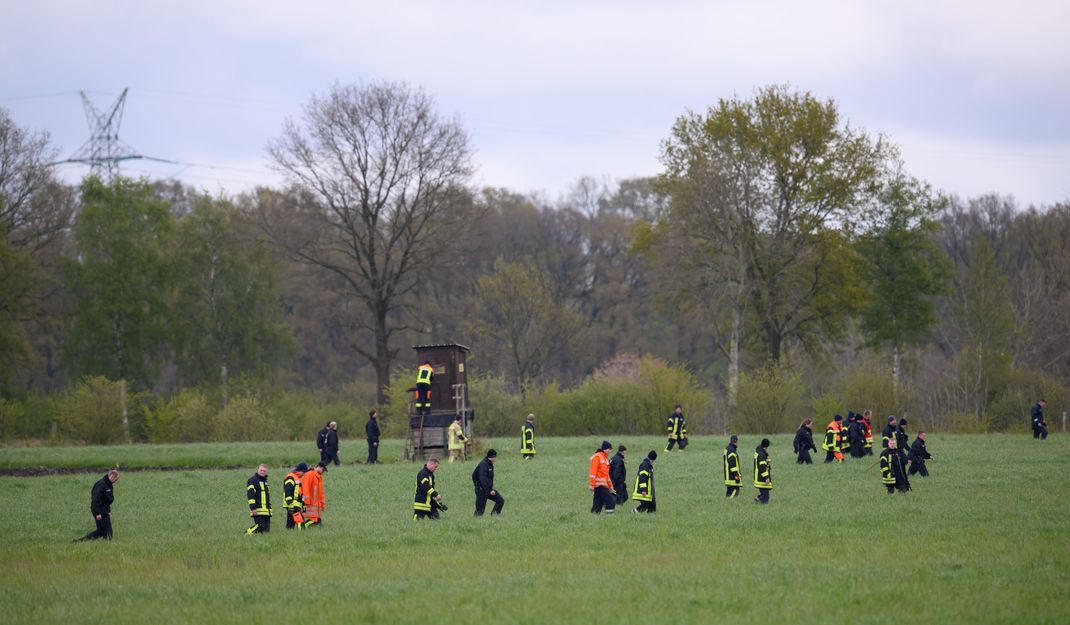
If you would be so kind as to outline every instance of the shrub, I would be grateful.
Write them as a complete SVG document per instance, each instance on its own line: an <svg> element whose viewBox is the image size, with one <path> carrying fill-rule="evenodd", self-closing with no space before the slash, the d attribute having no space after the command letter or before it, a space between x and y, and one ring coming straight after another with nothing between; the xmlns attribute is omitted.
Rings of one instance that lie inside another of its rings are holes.
<svg viewBox="0 0 1070 625"><path fill-rule="evenodd" d="M217 411L215 406L204 392L198 389L187 389L173 396L168 401L158 400L155 407L146 406L145 415L147 435L150 442L200 442L210 440L213 430L213 424Z"/></svg>
<svg viewBox="0 0 1070 625"><path fill-rule="evenodd" d="M105 444L123 441L125 434L122 422L121 389L123 382L113 382L103 377L93 376L84 379L66 394L62 402L60 428L67 434L74 438L95 444ZM129 415L139 411L137 405L144 396L132 393L127 393L126 401Z"/></svg>
<svg viewBox="0 0 1070 625"><path fill-rule="evenodd" d="M730 425L735 432L768 433L793 431L802 420L807 408L804 400L805 388L798 373L791 372L773 365L771 365L747 374L741 374L736 396L734 414L730 415Z"/></svg>
<svg viewBox="0 0 1070 625"><path fill-rule="evenodd" d="M257 398L253 396L245 396L232 399L224 409L214 418L211 441L259 441L278 440L286 437L286 428L282 423L268 415Z"/></svg>

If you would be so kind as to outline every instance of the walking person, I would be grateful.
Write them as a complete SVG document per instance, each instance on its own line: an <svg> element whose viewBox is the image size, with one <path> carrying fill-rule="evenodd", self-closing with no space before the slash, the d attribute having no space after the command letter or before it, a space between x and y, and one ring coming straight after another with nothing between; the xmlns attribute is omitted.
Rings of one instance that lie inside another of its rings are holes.
<svg viewBox="0 0 1070 625"><path fill-rule="evenodd" d="M340 465L338 453L339 449L339 444L337 430L337 423L331 420L320 433L317 440L320 448L321 458L321 462L326 465L332 462L337 466Z"/></svg>
<svg viewBox="0 0 1070 625"><path fill-rule="evenodd" d="M618 505L626 503L628 499L628 495L626 486L627 474L625 463L626 446L620 445L617 452L610 461L610 466L609 470L610 478L616 489L615 500Z"/></svg>
<svg viewBox="0 0 1070 625"><path fill-rule="evenodd" d="M759 446L756 448L754 456L754 484L758 492L755 501L762 504L769 503L772 486L771 473L771 462L768 455L769 439L763 438Z"/></svg>
<svg viewBox="0 0 1070 625"><path fill-rule="evenodd" d="M249 509L253 524L247 531L247 535L270 532L271 508L268 481L268 467L264 464L260 464L257 471L247 482L247 492Z"/></svg>
<svg viewBox="0 0 1070 625"><path fill-rule="evenodd" d="M908 475L911 476L919 473L923 477L928 477L928 472L925 462L934 457L927 451L926 444L926 438L927 436L925 431L919 431L916 439L910 448L909 455L909 466Z"/></svg>
<svg viewBox="0 0 1070 625"><path fill-rule="evenodd" d="M1044 411L1046 407L1046 401L1041 399L1031 408L1031 419L1034 439L1046 440L1048 434L1048 430L1044 415Z"/></svg>
<svg viewBox="0 0 1070 625"><path fill-rule="evenodd" d="M882 450L879 459L883 484L886 486L888 494L893 494L897 491L904 493L911 489L904 467L903 461L898 449L898 443L894 437L888 440L888 446Z"/></svg>
<svg viewBox="0 0 1070 625"><path fill-rule="evenodd" d="M490 515L497 515L501 513L505 500L495 488L494 483L494 466L497 460L497 453L494 449L490 449L483 460L477 466L473 472L472 477L475 493L475 516L482 516L485 511L487 500L493 501L495 504Z"/></svg>
<svg viewBox="0 0 1070 625"><path fill-rule="evenodd" d="M456 415L453 422L448 429L448 439L449 463L452 463L459 458L462 463L466 461L465 447L469 439L464 434L460 415Z"/></svg>
<svg viewBox="0 0 1070 625"><path fill-rule="evenodd" d="M285 476L283 484L284 500L284 508L287 514L286 523L286 529L302 529L304 524L304 518L303 514L304 506L301 494L301 480L304 473L308 471L308 465L302 461L293 470Z"/></svg>
<svg viewBox="0 0 1070 625"><path fill-rule="evenodd" d="M521 454L523 459L527 460L533 458L536 453L535 438L534 414L528 414L522 428L522 437Z"/></svg>
<svg viewBox="0 0 1070 625"><path fill-rule="evenodd" d="M673 412L668 416L668 441L665 451L668 452L673 449L674 444L678 446L678 451L683 451L687 445L686 426L686 420L683 413L681 404L676 404Z"/></svg>
<svg viewBox="0 0 1070 625"><path fill-rule="evenodd" d="M96 525L95 530L88 533L84 536L73 541L78 542L100 539L110 540L114 537L111 521L111 506L114 501L114 485L119 480L120 474L117 469L112 469L93 485L91 492L91 513Z"/></svg>
<svg viewBox="0 0 1070 625"><path fill-rule="evenodd" d="M590 457L589 484L589 489L593 494L592 513L599 514L604 510L607 514L613 513L615 509L614 485L609 475L609 462L607 456L607 452L612 449L612 445L604 440L597 451Z"/></svg>
<svg viewBox="0 0 1070 625"><path fill-rule="evenodd" d="M841 421L842 423L842 415L836 414L833 420L826 427L822 448L826 451L826 455L824 463L829 463L833 461L842 462L843 456L840 450L840 444L842 432Z"/></svg>
<svg viewBox="0 0 1070 625"><path fill-rule="evenodd" d="M369 411L369 418L366 424L366 436L368 448L367 464L373 464L379 463L378 458L379 445L381 433L377 417L378 414L376 410Z"/></svg>
<svg viewBox="0 0 1070 625"><path fill-rule="evenodd" d="M742 486L742 479L738 453L737 448L738 439L737 435L731 435L729 444L725 449L723 457L726 489L726 498L737 497Z"/></svg>
<svg viewBox="0 0 1070 625"><path fill-rule="evenodd" d="M796 433L793 443L793 447L794 451L797 455L797 464L812 464L812 459L809 452L812 451L816 452L811 429L813 421L810 419L805 419Z"/></svg>
<svg viewBox="0 0 1070 625"><path fill-rule="evenodd" d="M304 528L320 526L323 521L323 513L325 509L325 493L323 485L323 474L329 470L326 463L320 462L311 471L307 471L303 474L301 482L301 490L303 505Z"/></svg>
<svg viewBox="0 0 1070 625"><path fill-rule="evenodd" d="M909 438L906 430L908 423L907 418L901 418L898 422L895 434L897 445L897 449L901 459L903 468L905 470L909 461L908 453L910 446Z"/></svg>
<svg viewBox="0 0 1070 625"><path fill-rule="evenodd" d="M441 517L439 511L445 511L449 508L442 502L442 497L435 488L434 474L440 465L437 457L431 455L418 473L413 507L414 511L413 520L426 519L437 520Z"/></svg>
<svg viewBox="0 0 1070 625"><path fill-rule="evenodd" d="M872 411L867 409L863 412L862 419L864 435L864 455L869 456L873 456L873 435L871 423L872 419Z"/></svg>
<svg viewBox="0 0 1070 625"><path fill-rule="evenodd" d="M657 457L656 450L650 450L640 465L637 474L633 498L640 504L632 511L638 513L656 513L656 496L653 464Z"/></svg>

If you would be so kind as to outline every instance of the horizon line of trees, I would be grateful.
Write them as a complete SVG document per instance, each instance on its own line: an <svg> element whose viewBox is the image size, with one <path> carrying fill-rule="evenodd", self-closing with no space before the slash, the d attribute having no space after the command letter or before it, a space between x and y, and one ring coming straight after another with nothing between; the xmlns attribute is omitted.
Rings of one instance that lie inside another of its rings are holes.
<svg viewBox="0 0 1070 625"><path fill-rule="evenodd" d="M941 194L909 174L892 142L846 124L833 102L777 84L680 116L661 145L661 176L613 181L582 178L558 200L496 188L471 188L472 152L464 127L438 114L431 96L401 83L335 86L311 100L300 119L288 120L267 150L287 185L214 197L171 181L87 178L77 189L58 182L47 165L56 154L46 135L21 128L0 108L0 398L10 401L61 393L93 375L121 383L123 422L128 431L126 393L169 397L188 389L205 389L225 411L235 382L319 393L334 399L358 382L373 390L366 402L387 406L410 344L455 341L472 346L471 366L503 381L523 406L544 396L548 384L575 389L623 355L650 356L687 370L710 397L697 420L713 431L772 410L785 418L876 406L968 430L1008 429L1026 423L1030 404L1044 396L1053 411L1066 410L1070 362L1070 202L1021 210L1012 198L993 194L965 200Z"/></svg>

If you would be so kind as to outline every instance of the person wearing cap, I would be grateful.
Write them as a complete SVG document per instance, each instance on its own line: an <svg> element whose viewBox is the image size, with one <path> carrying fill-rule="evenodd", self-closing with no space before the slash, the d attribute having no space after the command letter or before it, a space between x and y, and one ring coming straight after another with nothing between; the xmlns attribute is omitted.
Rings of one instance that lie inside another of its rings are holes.
<svg viewBox="0 0 1070 625"><path fill-rule="evenodd" d="M668 440L665 452L672 451L674 444L678 446L679 451L683 451L687 445L686 428L686 420L683 413L681 404L676 404L673 412L668 416Z"/></svg>
<svg viewBox="0 0 1070 625"><path fill-rule="evenodd" d="M249 509L253 524L247 531L247 535L259 533L266 533L270 531L270 519L272 514L268 482L268 467L264 464L260 464L257 471L247 482L247 493Z"/></svg>
<svg viewBox="0 0 1070 625"><path fill-rule="evenodd" d="M610 466L609 470L610 478L616 489L615 500L618 505L627 502L628 496L626 485L626 476L625 455L628 448L624 445L620 445L615 455L610 461Z"/></svg>
<svg viewBox="0 0 1070 625"><path fill-rule="evenodd" d="M504 505L504 499L494 486L494 465L497 460L497 453L494 449L490 449L483 460L477 466L473 472L472 477L475 493L475 516L483 516L488 499L495 502L491 514L496 515L500 514Z"/></svg>
<svg viewBox="0 0 1070 625"><path fill-rule="evenodd" d="M287 514L286 523L286 529L301 529L304 523L303 508L303 502L301 492L301 478L308 470L308 463L301 462L292 471L285 476L283 484L284 500L284 508Z"/></svg>
<svg viewBox="0 0 1070 625"><path fill-rule="evenodd" d="M908 453L910 446L909 438L906 429L908 422L906 418L900 418L895 432L895 436L897 443L897 447L904 469L905 469L909 461Z"/></svg>
<svg viewBox="0 0 1070 625"><path fill-rule="evenodd" d="M606 453L613 448L609 441L603 440L599 448L590 458L589 483L589 490L593 492L593 502L591 512L597 514L601 513L604 509L608 515L615 511L614 485L609 474L609 462Z"/></svg>
<svg viewBox="0 0 1070 625"><path fill-rule="evenodd" d="M1031 408L1031 421L1034 439L1046 440L1048 434L1048 430L1044 415L1044 411L1046 407L1046 401L1041 399Z"/></svg>
<svg viewBox="0 0 1070 625"><path fill-rule="evenodd" d="M754 484L758 491L755 501L765 505L769 502L772 487L771 472L771 462L768 455L769 439L763 438L759 446L756 448L754 456Z"/></svg>
<svg viewBox="0 0 1070 625"><path fill-rule="evenodd" d="M840 450L840 444L842 433L842 429L841 425L842 419L842 415L836 414L833 420L826 426L825 435L822 448L826 451L825 463L829 463L835 460L839 462L843 462L843 456Z"/></svg>
<svg viewBox="0 0 1070 625"><path fill-rule="evenodd" d="M528 414L522 428L522 438L521 453L523 459L531 459L536 454L534 424L534 414Z"/></svg>
<svg viewBox="0 0 1070 625"><path fill-rule="evenodd" d="M909 466L908 477L920 472L922 477L928 477L928 472L925 462L934 457L927 451L926 444L926 438L927 436L925 431L919 431L916 439L911 446L909 453Z"/></svg>
<svg viewBox="0 0 1070 625"><path fill-rule="evenodd" d="M303 506L304 527L308 528L322 524L323 514L325 507L325 496L323 484L323 475L327 470L327 464L321 461L310 471L306 471L301 478L301 491Z"/></svg>
<svg viewBox="0 0 1070 625"><path fill-rule="evenodd" d="M899 452L897 440L893 437L888 440L888 445L882 450L879 459L881 469L882 483L886 486L888 494L892 494L897 491L905 493L911 489L904 467L903 459Z"/></svg>
<svg viewBox="0 0 1070 625"><path fill-rule="evenodd" d="M440 467L438 457L430 456L417 475L416 489L413 507L414 511L413 520L425 519L438 520L440 517L439 510L446 511L447 507L442 501L441 495L435 488L434 472Z"/></svg>
<svg viewBox="0 0 1070 625"><path fill-rule="evenodd" d="M816 452L816 448L814 444L811 427L813 422L811 419L805 419L796 433L793 443L793 449L797 456L797 464L812 464L812 459L809 452L812 450Z"/></svg>
<svg viewBox="0 0 1070 625"><path fill-rule="evenodd" d="M724 466L726 493L726 498L737 497L743 484L737 448L738 439L738 435L731 435L729 444L725 449L723 458Z"/></svg>
<svg viewBox="0 0 1070 625"><path fill-rule="evenodd" d="M865 439L864 428L860 415L849 410L849 421L847 434L848 444L847 450L853 458L860 458L864 456L864 437Z"/></svg>
<svg viewBox="0 0 1070 625"><path fill-rule="evenodd" d="M656 450L650 450L640 465L637 474L633 497L640 504L632 511L638 513L656 513L656 495L654 479L653 463L657 458Z"/></svg>
<svg viewBox="0 0 1070 625"><path fill-rule="evenodd" d="M883 428L882 435L882 448L888 448L888 441L896 437L897 426L896 423L896 418L893 414L887 417L887 425Z"/></svg>
<svg viewBox="0 0 1070 625"><path fill-rule="evenodd" d="M451 463L460 458L461 462L466 462L465 447L469 439L465 436L461 422L461 415L457 414L448 429L448 444L449 458L448 462Z"/></svg>

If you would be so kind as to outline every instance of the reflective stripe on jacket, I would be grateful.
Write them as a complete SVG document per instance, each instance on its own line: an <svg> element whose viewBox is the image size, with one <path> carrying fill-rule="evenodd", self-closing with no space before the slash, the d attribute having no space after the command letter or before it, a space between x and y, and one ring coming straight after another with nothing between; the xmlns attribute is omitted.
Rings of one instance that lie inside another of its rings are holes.
<svg viewBox="0 0 1070 625"><path fill-rule="evenodd" d="M609 463L606 452L600 450L590 457L589 484L590 488L606 487L612 490L613 484L609 475Z"/></svg>
<svg viewBox="0 0 1070 625"><path fill-rule="evenodd" d="M532 423L526 421L522 426L522 442L521 453L527 455L531 455L536 453L534 438L534 427Z"/></svg>
<svg viewBox="0 0 1070 625"><path fill-rule="evenodd" d="M724 462L725 484L729 486L742 486L742 479L737 450L735 445L729 444L724 453Z"/></svg>
<svg viewBox="0 0 1070 625"><path fill-rule="evenodd" d="M247 492L248 504L251 512L258 516L271 516L271 510L269 490L266 478L262 478L258 474L254 474L247 482Z"/></svg>
<svg viewBox="0 0 1070 625"><path fill-rule="evenodd" d="M314 520L319 520L325 507L325 498L322 477L316 470L309 470L301 477L301 493L304 505L304 515L307 519Z"/></svg>

